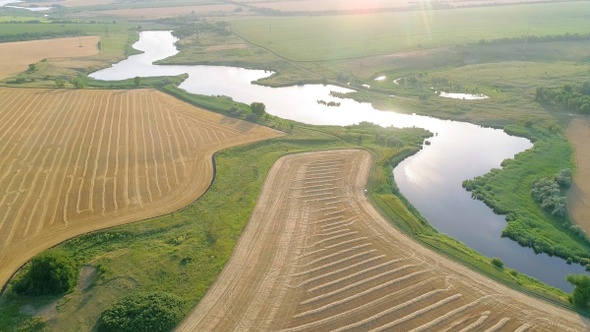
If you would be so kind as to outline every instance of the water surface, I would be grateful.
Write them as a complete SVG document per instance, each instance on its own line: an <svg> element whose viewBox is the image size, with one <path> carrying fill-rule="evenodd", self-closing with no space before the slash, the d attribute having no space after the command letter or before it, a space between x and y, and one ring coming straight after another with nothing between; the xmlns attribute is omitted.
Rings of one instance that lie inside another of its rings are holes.
<svg viewBox="0 0 590 332"><path fill-rule="evenodd" d="M473 100L477 100L488 99L489 97L483 94L478 94L458 93L452 93L440 91L436 93L441 97L454 99Z"/></svg>

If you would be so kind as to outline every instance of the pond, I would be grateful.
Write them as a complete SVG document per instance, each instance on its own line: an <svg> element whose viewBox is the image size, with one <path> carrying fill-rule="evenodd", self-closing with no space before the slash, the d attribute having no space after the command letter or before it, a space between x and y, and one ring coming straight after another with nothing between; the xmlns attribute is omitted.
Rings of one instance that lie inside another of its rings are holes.
<svg viewBox="0 0 590 332"><path fill-rule="evenodd" d="M441 97L446 98L456 99L469 100L477 100L488 99L489 97L483 94L478 94L458 93L452 93L440 91L435 92Z"/></svg>
<svg viewBox="0 0 590 332"><path fill-rule="evenodd" d="M317 125L349 125L367 121L384 126L425 128L435 134L419 153L403 161L394 171L395 178L402 193L437 229L465 243L488 257L500 257L508 266L569 292L573 287L564 281L566 275L572 273L584 273L584 268L579 265L567 265L564 260L543 254L537 255L530 248L523 248L513 241L499 237L506 223L503 216L495 215L484 203L472 199L470 193L461 188L462 181L484 174L493 168L499 168L502 161L532 147L532 143L525 139L508 135L502 131L462 122L445 120L430 117L377 110L367 103L360 103L350 99L340 99L330 95L330 91L347 92L353 91L339 86L311 84L279 88L267 87L251 83L273 73L268 71L219 66L176 66L152 65L154 61L168 57L177 53L171 33L164 31L141 32L139 41L133 47L146 52L132 57L89 76L102 80L119 80L140 77L187 74L188 78L179 87L191 93L207 95L226 95L243 103L264 102L268 113L284 118ZM330 107L316 101L339 102L340 107Z"/></svg>

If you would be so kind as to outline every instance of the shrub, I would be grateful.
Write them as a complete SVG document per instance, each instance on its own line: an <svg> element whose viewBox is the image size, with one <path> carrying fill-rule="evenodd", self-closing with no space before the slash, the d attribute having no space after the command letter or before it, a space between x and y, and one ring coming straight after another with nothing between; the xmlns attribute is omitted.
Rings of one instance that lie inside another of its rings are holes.
<svg viewBox="0 0 590 332"><path fill-rule="evenodd" d="M115 303L108 309L102 313L99 319L98 332L140 332L144 331L147 332L170 331L177 325L184 316L183 305L183 301L179 298L173 295L162 293L137 293L125 297Z"/></svg>
<svg viewBox="0 0 590 332"><path fill-rule="evenodd" d="M504 264L502 260L499 258L492 258L491 261L492 265L493 265L501 269L505 268L504 267Z"/></svg>
<svg viewBox="0 0 590 332"><path fill-rule="evenodd" d="M251 105L251 110L255 115L259 117L264 115L266 112L265 113L266 105L260 102L253 102Z"/></svg>
<svg viewBox="0 0 590 332"><path fill-rule="evenodd" d="M564 190L568 189L571 185L571 170L567 169L564 169L552 179L544 178L533 182L532 187L530 192L533 199L540 204L541 208L549 212L553 215L560 217L564 217L567 213L566 205L566 201Z"/></svg>
<svg viewBox="0 0 590 332"><path fill-rule="evenodd" d="M567 281L575 286L573 293L570 297L570 301L575 305L581 308L586 309L590 309L590 277L583 275L568 275L566 279Z"/></svg>
<svg viewBox="0 0 590 332"><path fill-rule="evenodd" d="M16 293L30 295L55 295L67 292L75 287L79 273L79 267L73 259L62 252L55 251L46 253L36 257L32 260L29 268L21 278L16 281L13 288Z"/></svg>

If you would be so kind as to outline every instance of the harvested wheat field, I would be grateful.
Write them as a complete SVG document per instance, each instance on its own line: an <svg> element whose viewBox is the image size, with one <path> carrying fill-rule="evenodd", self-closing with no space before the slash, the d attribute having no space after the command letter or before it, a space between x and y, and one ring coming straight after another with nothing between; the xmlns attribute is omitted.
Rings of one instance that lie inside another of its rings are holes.
<svg viewBox="0 0 590 332"><path fill-rule="evenodd" d="M7 89L0 89L0 211L0 284L4 285L13 272L37 253L74 236L91 231L168 213L188 205L202 195L209 186L213 175L212 154L220 149L279 136L281 133L271 129L206 111L181 102L170 96L153 90L134 90L130 91Z"/></svg>
<svg viewBox="0 0 590 332"><path fill-rule="evenodd" d="M292 155L280 159L271 170L254 212L228 263L217 280L200 303L179 327L178 331L240 331L244 330L317 331L343 331L347 330L370 331L581 331L590 328L587 321L575 314L521 294L494 282L418 245L393 228L372 206L363 193L371 162L369 153L357 149Z"/></svg>
<svg viewBox="0 0 590 332"><path fill-rule="evenodd" d="M35 63L46 58L71 57L77 57L88 56L98 54L98 43L101 37L95 36L85 36L83 37L61 38L56 39L27 41L4 43L0 43L0 79L4 79L27 70L29 64Z"/></svg>
<svg viewBox="0 0 590 332"><path fill-rule="evenodd" d="M587 145L590 140L590 118L585 118L577 117L572 119L566 131L566 136L573 146L575 151L575 160L576 168L571 189L568 193L568 211L574 222L582 227L590 235L590 150Z"/></svg>

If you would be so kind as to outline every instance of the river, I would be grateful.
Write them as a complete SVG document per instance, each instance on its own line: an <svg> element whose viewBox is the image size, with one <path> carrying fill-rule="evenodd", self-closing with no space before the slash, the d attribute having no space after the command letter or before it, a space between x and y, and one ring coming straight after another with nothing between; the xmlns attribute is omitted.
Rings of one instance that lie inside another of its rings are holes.
<svg viewBox="0 0 590 332"><path fill-rule="evenodd" d="M506 222L503 216L496 215L480 201L474 200L461 186L463 180L484 174L493 168L499 168L502 161L532 147L532 143L525 139L508 135L502 131L457 121L443 120L431 117L376 110L369 103L360 103L350 99L340 99L330 96L331 91L343 92L352 91L346 88L330 85L311 84L289 87L273 88L252 84L256 80L269 76L273 72L221 66L196 66L154 65L153 62L176 54L175 39L168 31L150 31L140 33L140 40L132 46L145 53L132 56L108 68L88 75L93 78L103 80L119 80L139 77L172 76L186 73L190 75L179 87L191 93L207 95L226 95L242 103L265 102L267 112L280 117L314 125L349 125L367 121L384 126L425 128L435 134L419 153L406 159L394 169L394 175L401 192L437 230L460 240L487 257L500 257L508 267L515 268L548 284L569 292L574 288L564 278L571 273L586 273L581 265L569 265L562 259L542 254L535 254L532 249L521 247L515 242L500 236ZM318 104L318 100L340 102L340 107L330 107Z"/></svg>

